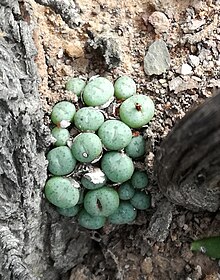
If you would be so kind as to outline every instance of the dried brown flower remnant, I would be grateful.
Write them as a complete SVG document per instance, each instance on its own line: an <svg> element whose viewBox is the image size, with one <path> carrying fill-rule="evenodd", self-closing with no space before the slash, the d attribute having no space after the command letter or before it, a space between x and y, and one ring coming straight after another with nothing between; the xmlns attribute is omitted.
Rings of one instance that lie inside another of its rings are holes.
<svg viewBox="0 0 220 280"><path fill-rule="evenodd" d="M137 103L136 102L135 107L137 111L141 111L142 107L141 104Z"/></svg>

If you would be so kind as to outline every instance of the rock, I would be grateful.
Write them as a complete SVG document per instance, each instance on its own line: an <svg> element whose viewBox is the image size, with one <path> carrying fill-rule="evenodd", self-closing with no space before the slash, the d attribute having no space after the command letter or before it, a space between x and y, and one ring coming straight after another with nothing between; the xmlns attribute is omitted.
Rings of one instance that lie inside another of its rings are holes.
<svg viewBox="0 0 220 280"><path fill-rule="evenodd" d="M191 65L192 66L197 67L199 65L200 61L199 57L194 55L189 55L189 62Z"/></svg>
<svg viewBox="0 0 220 280"><path fill-rule="evenodd" d="M141 269L144 274L148 274L152 273L153 269L153 265L152 260L150 257L146 257L143 261L141 265Z"/></svg>
<svg viewBox="0 0 220 280"><path fill-rule="evenodd" d="M169 200L190 210L195 211L205 211L216 212L220 206L219 189L220 191L219 178L220 154L219 146L220 144L220 91L219 89L212 97L208 98L196 109L192 110L186 114L180 121L176 123L172 130L166 137L160 145L155 162L155 173L157 177L159 189ZM192 279L202 279L193 277Z"/></svg>
<svg viewBox="0 0 220 280"><path fill-rule="evenodd" d="M193 19L192 18L191 23L189 26L189 30L192 31L193 31L199 28L205 24L206 24L206 20L205 19L201 20Z"/></svg>
<svg viewBox="0 0 220 280"><path fill-rule="evenodd" d="M169 20L165 14L161 12L156 11L152 13L149 18L149 21L154 28L156 33L162 33L166 32L166 34L169 30L170 24Z"/></svg>
<svg viewBox="0 0 220 280"><path fill-rule="evenodd" d="M67 55L72 58L77 58L82 57L84 56L84 52L82 47L79 42L73 42L75 43L69 42L65 44L64 45L63 47Z"/></svg>
<svg viewBox="0 0 220 280"><path fill-rule="evenodd" d="M176 93L190 89L197 88L199 87L199 83L195 80L190 78L191 77L185 77L187 78L183 79L180 77L175 77L167 84L169 84L169 88L170 90L175 92Z"/></svg>
<svg viewBox="0 0 220 280"><path fill-rule="evenodd" d="M111 36L106 34L102 36L95 36L95 38L93 34L89 37L91 37L87 42L87 51L95 56L101 60L103 60L105 65L107 69L111 69L119 66L121 62L121 48L119 44L117 39L112 37Z"/></svg>
<svg viewBox="0 0 220 280"><path fill-rule="evenodd" d="M74 63L79 72L86 73L89 65L89 60L87 58L81 57L76 59L75 59Z"/></svg>
<svg viewBox="0 0 220 280"><path fill-rule="evenodd" d="M63 50L63 48L59 49L59 50L57 54L57 57L60 58L62 58L64 53Z"/></svg>
<svg viewBox="0 0 220 280"><path fill-rule="evenodd" d="M74 267L71 272L71 276L70 276L69 280L74 280L76 279L85 280L89 279L94 280L95 278L95 277L89 270L86 266L80 265L75 267Z"/></svg>
<svg viewBox="0 0 220 280"><path fill-rule="evenodd" d="M185 63L183 64L182 65L178 70L177 72L183 75L189 75L193 73L192 71L192 67L188 64Z"/></svg>
<svg viewBox="0 0 220 280"><path fill-rule="evenodd" d="M214 87L219 88L220 88L220 81L213 78L214 79L210 79L208 86L209 87L211 87L216 88Z"/></svg>
<svg viewBox="0 0 220 280"><path fill-rule="evenodd" d="M156 242L164 242L168 236L169 234L169 230L172 220L173 216L172 212L173 210L173 206L168 200L164 199L165 200L161 200L159 205L157 205L157 209L155 213L152 216L147 230L145 234L146 238L151 239L151 241ZM162 214L166 213L166 215Z"/></svg>
<svg viewBox="0 0 220 280"><path fill-rule="evenodd" d="M170 56L166 45L164 41L162 40L158 40L151 44L145 57L144 58L144 70L147 75L151 75L156 74L154 75L159 75L165 72L170 68Z"/></svg>

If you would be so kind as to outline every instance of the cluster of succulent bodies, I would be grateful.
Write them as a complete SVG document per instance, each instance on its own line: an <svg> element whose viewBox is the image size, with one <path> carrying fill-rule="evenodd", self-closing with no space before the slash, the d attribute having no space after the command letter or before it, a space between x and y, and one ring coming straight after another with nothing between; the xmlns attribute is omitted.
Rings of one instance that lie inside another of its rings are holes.
<svg viewBox="0 0 220 280"><path fill-rule="evenodd" d="M77 216L80 225L89 229L99 229L107 222L114 224L121 224L130 223L137 217L137 210L144 210L150 207L150 197L146 190L148 183L148 177L145 171L136 168L134 163L142 159L145 154L145 140L141 133L141 128L151 120L154 114L154 103L148 96L136 93L136 84L129 76L122 76L113 84L107 79L103 77L95 77L87 83L79 78L71 78L66 85L66 89L72 92L79 97L78 108L70 101L61 101L52 108L51 119L53 124L52 133L54 140L54 147L47 154L49 177L45 186L45 196L56 208L59 213L67 217ZM111 115L107 112L112 100L116 105L119 113Z"/></svg>

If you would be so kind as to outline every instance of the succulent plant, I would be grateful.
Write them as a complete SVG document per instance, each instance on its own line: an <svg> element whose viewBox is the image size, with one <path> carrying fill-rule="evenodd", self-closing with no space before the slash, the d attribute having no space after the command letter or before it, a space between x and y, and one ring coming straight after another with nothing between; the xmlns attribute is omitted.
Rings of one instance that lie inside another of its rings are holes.
<svg viewBox="0 0 220 280"><path fill-rule="evenodd" d="M120 117L123 122L129 126L133 128L140 128L145 125L153 118L154 112L154 104L150 97L140 94L139 95L135 95L130 97L124 101L120 107L120 112L119 110Z"/></svg>
<svg viewBox="0 0 220 280"><path fill-rule="evenodd" d="M150 196L148 195L143 191L136 191L134 195L131 199L130 201L133 206L137 209L141 210L145 210L149 208L150 206Z"/></svg>
<svg viewBox="0 0 220 280"><path fill-rule="evenodd" d="M131 184L132 184L134 188L139 189L143 189L147 187L148 183L148 177L146 173L146 172L138 170L135 170L131 178Z"/></svg>
<svg viewBox="0 0 220 280"><path fill-rule="evenodd" d="M87 213L85 209L82 209L79 214L78 219L79 224L83 227L89 229L94 230L102 228L104 226L106 219L106 217L102 216L93 216L88 213Z"/></svg>
<svg viewBox="0 0 220 280"><path fill-rule="evenodd" d="M75 114L76 110L75 105L70 102L66 101L62 101L58 103L53 107L51 115L51 119L53 123L60 126L64 128L61 123L63 121L70 123L73 121L73 118Z"/></svg>
<svg viewBox="0 0 220 280"><path fill-rule="evenodd" d="M88 191L84 199L84 207L85 209L90 215L95 216L104 216L106 217L112 214L118 208L119 204L119 197L117 192L112 188L106 186L99 189L95 190Z"/></svg>
<svg viewBox="0 0 220 280"><path fill-rule="evenodd" d="M146 149L146 143L143 137L144 136L139 135L138 136L134 136L131 140L129 144L126 146L125 151L128 156L134 159L140 158L140 157L144 156Z"/></svg>
<svg viewBox="0 0 220 280"><path fill-rule="evenodd" d="M104 118L103 114L99 110L92 107L83 107L77 111L74 117L74 123L77 128L82 131L95 131L99 129L99 127L103 124L104 120Z"/></svg>
<svg viewBox="0 0 220 280"><path fill-rule="evenodd" d="M54 148L48 152L47 156L48 164L48 170L54 175L61 176L66 175L72 172L74 169L76 165L76 160L73 156L70 149L66 146L59 146L61 147Z"/></svg>
<svg viewBox="0 0 220 280"><path fill-rule="evenodd" d="M86 86L86 82L80 78L76 78L78 77L74 78L70 78L67 82L65 86L65 89L72 92L78 96L80 96L80 95L85 87Z"/></svg>
<svg viewBox="0 0 220 280"><path fill-rule="evenodd" d="M130 179L134 171L134 165L131 159L126 154L112 151L113 152L108 152L102 157L101 162L101 168L107 177L107 178L113 182L120 183L122 183Z"/></svg>
<svg viewBox="0 0 220 280"><path fill-rule="evenodd" d="M64 146L68 143L67 142L70 138L70 134L68 130L69 129L64 128L56 127L52 129L52 135L56 140L57 141L53 144L56 146Z"/></svg>
<svg viewBox="0 0 220 280"><path fill-rule="evenodd" d="M44 192L46 197L51 203L60 208L69 208L73 207L78 203L79 199L79 193L78 184L74 180L66 178L60 177L51 177L46 183Z"/></svg>
<svg viewBox="0 0 220 280"><path fill-rule="evenodd" d="M107 79L103 77L98 77L94 79L88 82L88 83L84 89L83 94L83 99L86 105L91 106L99 106L104 104L110 100L113 97L114 93L114 88L112 83Z"/></svg>
<svg viewBox="0 0 220 280"><path fill-rule="evenodd" d="M135 194L135 190L131 183L130 179L129 181L127 181L121 184L118 190L119 198L122 200L127 200L131 199L134 195Z"/></svg>
<svg viewBox="0 0 220 280"><path fill-rule="evenodd" d="M127 76L121 76L121 77L117 79L114 85L115 95L118 99L124 100L130 97L135 94L136 94L136 85L133 79Z"/></svg>
<svg viewBox="0 0 220 280"><path fill-rule="evenodd" d="M68 208L63 208L57 207L56 209L58 213L64 216L69 217L73 217L77 215L80 209L80 206L79 205L75 205L75 206Z"/></svg>
<svg viewBox="0 0 220 280"><path fill-rule="evenodd" d="M95 77L87 83L79 78L70 78L65 86L66 90L70 91L83 99L77 103L77 112L75 105L68 101L61 101L52 108L51 119L56 126L52 130L52 135L54 139L54 147L47 154L49 176L53 175L46 183L44 193L49 202L56 206L57 213L67 217L78 216L78 223L85 228L95 230L104 226L106 221L117 225L133 222L137 215L137 210L144 210L150 208L150 196L144 190L148 184L148 177L145 171L134 169L134 161L138 160L145 155L146 144L141 132L137 130L132 132L132 128L140 128L150 121L154 113L154 103L149 97L136 93L136 84L129 76L122 76L113 84L107 79L103 77ZM119 111L120 119L118 120L118 111L116 110L116 115L111 113L115 103L107 110L100 111L109 105L114 98L114 93L116 98L121 100L116 105L122 101ZM82 100L88 107L82 107ZM72 178L77 178L79 182Z"/></svg>
<svg viewBox="0 0 220 280"><path fill-rule="evenodd" d="M137 215L137 211L130 202L126 201L121 201L118 208L117 209L113 214L108 217L108 221L113 224L123 224L130 223L135 220L135 219Z"/></svg>
<svg viewBox="0 0 220 280"><path fill-rule="evenodd" d="M71 149L73 155L78 161L86 163L91 162L100 156L102 152L102 145L101 141L97 135L92 133L82 133L78 135L77 135L74 140Z"/></svg>
<svg viewBox="0 0 220 280"><path fill-rule="evenodd" d="M131 130L127 125L122 122L118 120L106 120L101 126L98 131L98 135L102 141L102 142L107 149L112 150L120 150L127 146L130 142L132 138L132 134Z"/></svg>

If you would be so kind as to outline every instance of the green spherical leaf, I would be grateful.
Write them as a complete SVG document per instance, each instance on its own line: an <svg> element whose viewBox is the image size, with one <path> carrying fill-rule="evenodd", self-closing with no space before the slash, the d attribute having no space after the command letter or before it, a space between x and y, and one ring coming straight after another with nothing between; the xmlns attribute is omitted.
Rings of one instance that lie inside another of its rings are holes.
<svg viewBox="0 0 220 280"><path fill-rule="evenodd" d="M145 193L145 192L140 191L136 191L134 195L131 199L130 201L133 206L137 209L141 210L145 210L149 208L150 206L150 196Z"/></svg>
<svg viewBox="0 0 220 280"><path fill-rule="evenodd" d="M73 156L70 149L68 147L64 146L60 146L60 147L55 148L48 152L47 156L48 164L48 170L54 175L63 176L61 175L66 175L72 172L74 169L76 165L76 160Z"/></svg>
<svg viewBox="0 0 220 280"><path fill-rule="evenodd" d="M75 113L74 120L75 125L79 130L84 131L94 131L98 130L101 125L102 125L104 121L104 117L102 113L98 110L92 107L85 107L80 109Z"/></svg>
<svg viewBox="0 0 220 280"><path fill-rule="evenodd" d="M46 182L45 189L45 195L46 197L51 203L60 208L68 208L73 207L78 203L79 199L79 192L78 188L74 187L76 186L76 182L73 180L67 178L57 177L52 177Z"/></svg>
<svg viewBox="0 0 220 280"><path fill-rule="evenodd" d="M104 226L106 219L106 217L102 216L93 216L86 212L86 210L82 209L79 214L78 219L79 224L83 227L89 229L94 230L99 229Z"/></svg>
<svg viewBox="0 0 220 280"><path fill-rule="evenodd" d="M134 166L132 160L125 154L117 152L108 152L102 157L101 164L101 168L107 177L107 178L113 182L120 183L122 183L130 179L134 171Z"/></svg>
<svg viewBox="0 0 220 280"><path fill-rule="evenodd" d="M135 219L137 215L137 210L132 206L130 202L125 201L121 201L119 206L115 212L111 215L108 217L108 221L113 224L123 224L130 223L135 220Z"/></svg>
<svg viewBox="0 0 220 280"><path fill-rule="evenodd" d="M70 137L69 131L67 129L63 128L56 127L52 129L52 135L56 140L57 141L53 144L56 146L65 146Z"/></svg>
<svg viewBox="0 0 220 280"><path fill-rule="evenodd" d="M91 106L99 106L104 104L109 101L110 98L113 97L114 93L114 88L112 83L107 79L103 77L99 77L90 81L86 86L83 92L83 99L86 105Z"/></svg>
<svg viewBox="0 0 220 280"><path fill-rule="evenodd" d="M107 149L112 150L120 150L127 146L130 142L132 138L132 134L131 130L127 125L120 121L116 120L106 120L101 126L98 131L98 135L102 141L102 142Z"/></svg>
<svg viewBox="0 0 220 280"><path fill-rule="evenodd" d="M130 179L129 181L127 181L121 184L118 190L119 198L122 200L127 200L131 199L134 195L135 194L135 190L131 183Z"/></svg>
<svg viewBox="0 0 220 280"><path fill-rule="evenodd" d="M140 136L134 136L131 141L125 149L126 154L132 158L136 159L137 158L144 156L146 147L146 144L144 139L143 136L139 135Z"/></svg>
<svg viewBox="0 0 220 280"><path fill-rule="evenodd" d="M131 184L132 184L134 188L141 189L146 188L148 184L148 177L146 173L147 172L141 171L134 171L134 172L131 178Z"/></svg>
<svg viewBox="0 0 220 280"><path fill-rule="evenodd" d="M75 205L75 206L68 208L61 208L57 207L56 209L58 213L64 216L68 217L72 217L77 215L80 209L79 205Z"/></svg>
<svg viewBox="0 0 220 280"><path fill-rule="evenodd" d="M73 120L74 115L76 111L75 105L67 101L62 101L58 103L53 107L51 115L51 119L53 123L58 125L60 122L65 120L66 121L72 122Z"/></svg>
<svg viewBox="0 0 220 280"><path fill-rule="evenodd" d="M91 162L100 156L102 152L102 145L101 141L97 135L92 133L82 133L75 137L71 149L73 155L78 161L83 162Z"/></svg>
<svg viewBox="0 0 220 280"><path fill-rule="evenodd" d="M136 85L133 79L127 76L121 76L123 77L118 78L115 83L114 86L115 92L115 96L119 99L125 100L126 99L130 97L135 94L136 94Z"/></svg>
<svg viewBox="0 0 220 280"><path fill-rule="evenodd" d="M80 78L70 78L67 82L65 86L65 89L72 92L78 96L80 96L81 92L82 92L86 85L86 82Z"/></svg>
<svg viewBox="0 0 220 280"><path fill-rule="evenodd" d="M95 190L87 191L89 192L85 195L84 202L84 207L85 209L90 215L95 216L104 216L106 217L110 215L118 208L119 204L119 197L117 192L113 189L109 187L102 187L102 188Z"/></svg>
<svg viewBox="0 0 220 280"><path fill-rule="evenodd" d="M120 107L119 113L122 121L129 126L133 128L139 128L147 124L152 118L154 114L154 104L150 97L144 95L138 94L140 95L135 95L130 97L124 101Z"/></svg>

